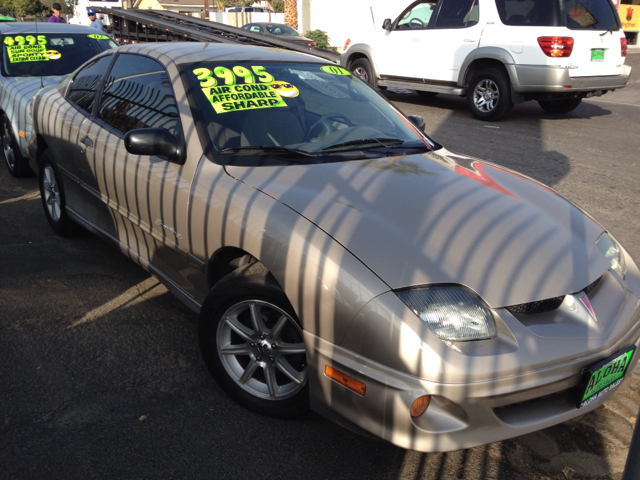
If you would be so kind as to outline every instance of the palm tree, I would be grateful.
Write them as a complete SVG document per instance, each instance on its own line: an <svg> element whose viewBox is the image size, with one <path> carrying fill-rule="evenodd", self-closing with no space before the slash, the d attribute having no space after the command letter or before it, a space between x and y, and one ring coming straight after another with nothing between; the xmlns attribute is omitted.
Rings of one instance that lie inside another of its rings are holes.
<svg viewBox="0 0 640 480"><path fill-rule="evenodd" d="M298 15L297 0L285 0L285 24L297 30L298 28Z"/></svg>

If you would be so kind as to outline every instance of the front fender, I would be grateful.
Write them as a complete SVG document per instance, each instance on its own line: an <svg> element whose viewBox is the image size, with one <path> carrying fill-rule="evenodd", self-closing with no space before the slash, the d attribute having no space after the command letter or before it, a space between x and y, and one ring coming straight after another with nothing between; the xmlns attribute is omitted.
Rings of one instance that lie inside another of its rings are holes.
<svg viewBox="0 0 640 480"><path fill-rule="evenodd" d="M376 78L381 78L377 68L376 56L373 49L369 44L362 43L351 45L346 52L341 55L340 60L340 65L347 68L353 60L354 57L361 56L367 57L371 64L371 67Z"/></svg>
<svg viewBox="0 0 640 480"><path fill-rule="evenodd" d="M374 297L390 289L372 271L334 239L316 225L283 203L238 179L244 171L254 168L268 169L272 175L277 176L281 167L224 167L203 159L196 173L188 212L191 229L190 247L194 256L204 262L222 247L235 247L245 251L263 263L280 284L301 321L305 331L336 344L342 340L352 319ZM200 291L197 297L205 296L207 291Z"/></svg>

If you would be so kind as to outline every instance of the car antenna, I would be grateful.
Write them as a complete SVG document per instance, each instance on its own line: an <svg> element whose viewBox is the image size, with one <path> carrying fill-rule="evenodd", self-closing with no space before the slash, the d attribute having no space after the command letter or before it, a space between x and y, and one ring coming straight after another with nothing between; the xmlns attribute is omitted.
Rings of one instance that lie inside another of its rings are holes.
<svg viewBox="0 0 640 480"><path fill-rule="evenodd" d="M36 38L36 42L39 46L38 39L39 35L38 34L38 17L39 16L35 15L35 22ZM40 89L44 88L42 72L42 70L41 69L41 74L39 75L41 84ZM40 68L41 66L39 61L37 61L38 67Z"/></svg>

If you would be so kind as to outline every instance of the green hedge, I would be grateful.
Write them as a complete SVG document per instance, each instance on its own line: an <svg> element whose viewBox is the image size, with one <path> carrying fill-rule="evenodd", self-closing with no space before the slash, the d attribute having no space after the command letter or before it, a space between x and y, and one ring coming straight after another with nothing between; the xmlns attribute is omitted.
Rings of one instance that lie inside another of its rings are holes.
<svg viewBox="0 0 640 480"><path fill-rule="evenodd" d="M318 48L325 49L329 50L330 46L329 42L329 38L327 32L317 29L315 30L308 31L303 35L313 40Z"/></svg>

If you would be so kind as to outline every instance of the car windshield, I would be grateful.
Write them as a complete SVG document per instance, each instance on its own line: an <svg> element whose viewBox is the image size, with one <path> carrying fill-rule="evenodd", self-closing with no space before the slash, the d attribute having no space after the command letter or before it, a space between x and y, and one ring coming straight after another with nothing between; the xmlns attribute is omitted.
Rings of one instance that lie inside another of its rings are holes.
<svg viewBox="0 0 640 480"><path fill-rule="evenodd" d="M343 153L346 159L352 151L400 149L404 148L433 149L437 145L424 136L391 105L348 71L335 65L292 63L271 63L258 61L252 62L194 64L183 67L182 74L187 83L193 114L201 134L205 139L205 151L213 161L226 162L219 155L281 155L306 157Z"/></svg>
<svg viewBox="0 0 640 480"><path fill-rule="evenodd" d="M519 26L564 26L573 30L620 30L618 17L609 0L496 0L496 4L502 23L506 25Z"/></svg>
<svg viewBox="0 0 640 480"><path fill-rule="evenodd" d="M116 43L108 36L100 33L78 34L61 33L57 34L35 34L7 35L3 36L2 72L4 76L43 76L66 75L100 52L116 47Z"/></svg>
<svg viewBox="0 0 640 480"><path fill-rule="evenodd" d="M266 28L269 33L276 35L280 35L299 36L298 32L292 28L285 25L267 25Z"/></svg>

